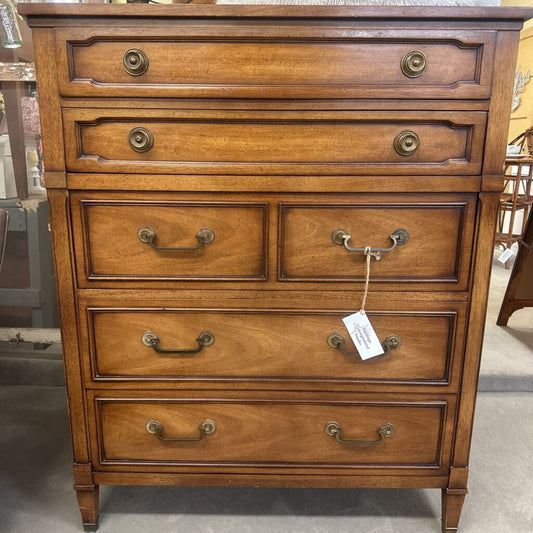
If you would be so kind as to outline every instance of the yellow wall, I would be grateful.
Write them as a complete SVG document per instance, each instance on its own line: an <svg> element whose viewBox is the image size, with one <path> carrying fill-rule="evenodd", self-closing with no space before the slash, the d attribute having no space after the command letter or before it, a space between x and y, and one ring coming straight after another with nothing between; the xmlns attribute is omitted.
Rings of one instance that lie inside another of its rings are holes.
<svg viewBox="0 0 533 533"><path fill-rule="evenodd" d="M529 70L531 73L531 80L526 86L525 90L520 95L521 105L511 115L509 134L509 140L513 139L528 128L533 126L533 21L529 20L525 25L521 35L517 64L523 74ZM502 5L511 6L528 6L533 7L533 0L501 0Z"/></svg>

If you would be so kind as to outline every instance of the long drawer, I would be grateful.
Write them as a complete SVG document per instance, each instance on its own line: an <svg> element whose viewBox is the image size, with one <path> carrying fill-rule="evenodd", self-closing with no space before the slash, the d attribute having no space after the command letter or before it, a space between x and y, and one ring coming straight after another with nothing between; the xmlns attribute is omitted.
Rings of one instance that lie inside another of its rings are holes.
<svg viewBox="0 0 533 533"><path fill-rule="evenodd" d="M78 283L80 287L152 286L156 283L203 282L264 286L285 290L295 283L301 288L305 282L339 290L340 284L363 285L366 273L364 246L391 250L381 252L380 261L371 260L371 280L375 289L395 290L408 285L419 290L467 290L468 284L475 215L475 195L421 194L311 195L282 195L194 195L187 198L174 194L95 193L81 192L71 195L72 218Z"/></svg>
<svg viewBox="0 0 533 533"><path fill-rule="evenodd" d="M407 475L421 469L436 474L444 471L449 461L450 419L453 414L453 397L449 401L424 399L387 401L367 400L326 401L225 398L211 399L206 398L188 399L136 397L114 398L97 392L94 401L96 440L93 459L96 468L105 469L160 467L170 470L194 468L198 471L210 466L223 473L224 467L236 469L257 468L282 470L293 469L343 470L374 469L389 471L400 469Z"/></svg>
<svg viewBox="0 0 533 533"><path fill-rule="evenodd" d="M378 174L419 175L475 175L480 174L486 121L486 112L428 111L274 111L139 109L133 110L83 109L69 108L63 110L67 169L74 172L166 173L173 174L344 175Z"/></svg>
<svg viewBox="0 0 533 533"><path fill-rule="evenodd" d="M191 309L142 307L117 308L89 306L80 308L82 341L88 348L90 359L85 361L86 372L93 382L138 382L153 387L165 381L196 382L202 380L261 385L277 382L278 386L291 387L303 381L334 390L341 385L372 383L376 386L390 387L396 385L457 387L460 358L464 340L465 304L408 304L404 302L401 310L389 310L369 311L368 314L386 354L364 361L360 359L341 319L354 311L319 311L268 309L234 309L212 308Z"/></svg>
<svg viewBox="0 0 533 533"><path fill-rule="evenodd" d="M193 25L181 25L163 37L154 30L148 30L140 40L138 28L123 28L118 36L116 29L110 34L104 29L57 30L56 45L59 58L59 89L63 96L157 96L227 98L489 98L495 37L495 32L451 31L433 31L430 37L423 38L418 30L386 30L323 26L319 36L315 29L302 24L262 25L259 32L253 24L239 25L226 20L223 25L205 24L198 21Z"/></svg>

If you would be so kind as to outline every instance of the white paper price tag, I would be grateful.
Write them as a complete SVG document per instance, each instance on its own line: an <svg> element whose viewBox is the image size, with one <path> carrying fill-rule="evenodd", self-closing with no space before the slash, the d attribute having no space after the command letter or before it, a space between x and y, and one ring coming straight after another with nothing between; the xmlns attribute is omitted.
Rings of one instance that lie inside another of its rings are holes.
<svg viewBox="0 0 533 533"><path fill-rule="evenodd" d="M374 330L364 310L357 312L342 319L362 360L365 360L380 355L384 353L381 343Z"/></svg>
<svg viewBox="0 0 533 533"><path fill-rule="evenodd" d="M512 256L513 255L513 251L509 248L506 248L503 252L497 259L498 261L502 263L506 263Z"/></svg>

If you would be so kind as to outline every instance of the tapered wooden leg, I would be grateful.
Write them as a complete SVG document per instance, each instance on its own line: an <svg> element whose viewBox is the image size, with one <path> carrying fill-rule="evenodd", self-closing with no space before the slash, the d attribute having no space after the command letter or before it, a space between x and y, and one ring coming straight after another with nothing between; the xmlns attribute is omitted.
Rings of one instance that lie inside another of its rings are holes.
<svg viewBox="0 0 533 533"><path fill-rule="evenodd" d="M467 490L465 489L442 489L442 529L443 533L457 531L463 505Z"/></svg>
<svg viewBox="0 0 533 533"><path fill-rule="evenodd" d="M99 488L97 485L85 486L76 485L75 488L82 519L84 531L88 532L92 532L96 531L98 527L99 507Z"/></svg>

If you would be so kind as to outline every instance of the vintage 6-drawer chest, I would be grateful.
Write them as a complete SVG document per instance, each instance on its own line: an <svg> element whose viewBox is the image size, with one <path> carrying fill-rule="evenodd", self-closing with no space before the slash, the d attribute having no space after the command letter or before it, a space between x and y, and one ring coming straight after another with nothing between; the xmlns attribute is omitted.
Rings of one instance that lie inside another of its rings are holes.
<svg viewBox="0 0 533 533"><path fill-rule="evenodd" d="M85 528L97 528L99 484L211 485L281 487L402 487L442 489L443 530L456 530L467 486L470 441L493 240L520 27L532 12L525 9L261 6L26 5L18 7L33 28L41 111L47 187L50 202L73 444L75 485ZM370 255L370 282L365 308L386 354L362 361L341 319L360 310L365 289L368 247L382 249L379 260Z"/></svg>

